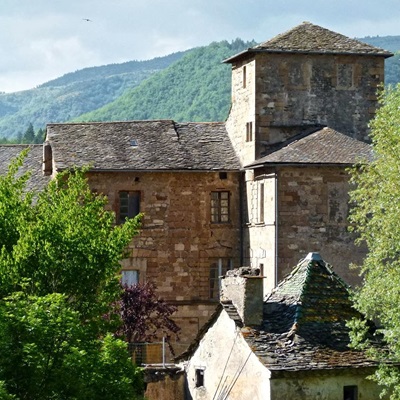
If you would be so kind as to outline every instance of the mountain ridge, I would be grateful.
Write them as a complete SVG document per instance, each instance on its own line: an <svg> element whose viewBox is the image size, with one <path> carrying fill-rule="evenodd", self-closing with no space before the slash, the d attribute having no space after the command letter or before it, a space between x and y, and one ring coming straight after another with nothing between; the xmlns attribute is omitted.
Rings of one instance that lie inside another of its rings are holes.
<svg viewBox="0 0 400 400"><path fill-rule="evenodd" d="M32 89L10 93L0 93L0 136L3 140L16 139L31 123L35 129L44 128L47 123L89 120L142 119L172 119L178 121L216 121L225 119L230 105L230 68L226 65L222 64L222 60L255 45L255 41L244 41L240 38L230 41L213 42L206 46L198 47L149 60L133 61L90 67L68 73L44 83ZM357 39L378 47L384 48L397 54L386 61L386 83L394 84L400 81L400 36L369 36Z"/></svg>

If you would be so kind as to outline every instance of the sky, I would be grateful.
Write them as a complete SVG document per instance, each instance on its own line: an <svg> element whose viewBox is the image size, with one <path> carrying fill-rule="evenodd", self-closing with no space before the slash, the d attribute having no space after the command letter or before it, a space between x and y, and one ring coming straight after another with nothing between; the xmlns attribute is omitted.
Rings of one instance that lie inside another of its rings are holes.
<svg viewBox="0 0 400 400"><path fill-rule="evenodd" d="M0 0L0 92L14 92L32 88L66 73L89 67L135 60L146 60L199 46L205 46L214 41L241 39L263 42L305 21L316 24L351 37L400 35L400 0L274 0L60 0Z"/></svg>

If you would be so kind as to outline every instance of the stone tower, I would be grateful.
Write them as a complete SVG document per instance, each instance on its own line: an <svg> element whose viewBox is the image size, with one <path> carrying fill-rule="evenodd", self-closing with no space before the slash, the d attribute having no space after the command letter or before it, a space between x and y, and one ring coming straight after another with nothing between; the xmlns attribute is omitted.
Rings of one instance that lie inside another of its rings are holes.
<svg viewBox="0 0 400 400"><path fill-rule="evenodd" d="M270 148L287 140L296 135L314 130L319 126L326 126L359 140L368 141L368 122L373 117L377 104L377 88L384 80L384 59L393 55L388 52L304 21L298 26L263 43L225 60L232 65L232 107L227 122L227 129L243 165L248 164L270 152Z"/></svg>
<svg viewBox="0 0 400 400"><path fill-rule="evenodd" d="M358 272L349 270L349 263L359 264L365 255L365 249L354 246L354 238L348 231L348 176L346 169L362 157L369 159L371 150L368 144L368 124L377 107L377 89L384 79L384 61L391 53L306 22L270 40L225 60L232 65L232 106L225 126L245 172L245 183L242 187L243 252L243 264L259 268L265 276L264 291L271 290L309 251L316 251L331 260L348 283L358 283Z"/></svg>

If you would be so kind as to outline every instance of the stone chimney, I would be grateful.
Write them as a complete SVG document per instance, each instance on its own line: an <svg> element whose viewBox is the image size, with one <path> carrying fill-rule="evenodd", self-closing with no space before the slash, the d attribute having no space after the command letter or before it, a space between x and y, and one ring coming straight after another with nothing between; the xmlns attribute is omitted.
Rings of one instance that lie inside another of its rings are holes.
<svg viewBox="0 0 400 400"><path fill-rule="evenodd" d="M221 302L231 301L237 310L245 326L258 326L262 323L263 315L263 281L264 277L260 275L260 268L241 267L240 268L227 271L227 275L221 279L221 293L220 298Z"/></svg>
<svg viewBox="0 0 400 400"><path fill-rule="evenodd" d="M49 142L45 142L43 145L43 159L42 170L44 175L47 176L51 175L53 171L52 162L53 164L52 155L52 150L51 146Z"/></svg>

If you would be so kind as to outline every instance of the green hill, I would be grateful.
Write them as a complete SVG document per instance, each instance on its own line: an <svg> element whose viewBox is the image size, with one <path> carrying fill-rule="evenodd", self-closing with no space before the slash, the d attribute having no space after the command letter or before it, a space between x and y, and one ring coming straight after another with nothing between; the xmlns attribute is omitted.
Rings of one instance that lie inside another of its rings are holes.
<svg viewBox="0 0 400 400"><path fill-rule="evenodd" d="M19 136L32 123L35 129L42 128L49 122L65 122L82 114L101 107L113 101L127 90L140 84L143 80L167 67L181 58L186 52L181 52L157 58L147 61L132 61L120 64L114 64L97 67L87 68L71 73L66 74L61 77L43 84L33 89L12 93L0 93L0 137L10 138Z"/></svg>
<svg viewBox="0 0 400 400"><path fill-rule="evenodd" d="M143 119L173 119L177 121L218 121L226 119L230 105L230 66L222 63L224 59L249 47L253 46L256 42L245 42L239 38L232 42L224 41L211 43L207 46L196 48L147 61L134 61L82 69L62 76L30 90L12 93L0 93L0 138L17 138L32 124L36 131L50 122L122 120ZM394 57L387 59L385 66L387 84L394 84L400 81L400 36L373 37L369 36L360 40L396 53Z"/></svg>
<svg viewBox="0 0 400 400"><path fill-rule="evenodd" d="M177 121L218 121L225 120L229 109L231 92L230 83L231 69L230 65L223 64L221 61L256 44L252 42L243 42L240 38L230 43L226 41L215 42L207 46L194 49L168 68L143 82L138 87L127 91L120 97L111 103L97 110L79 117L75 121L101 121L163 119L173 119Z"/></svg>

